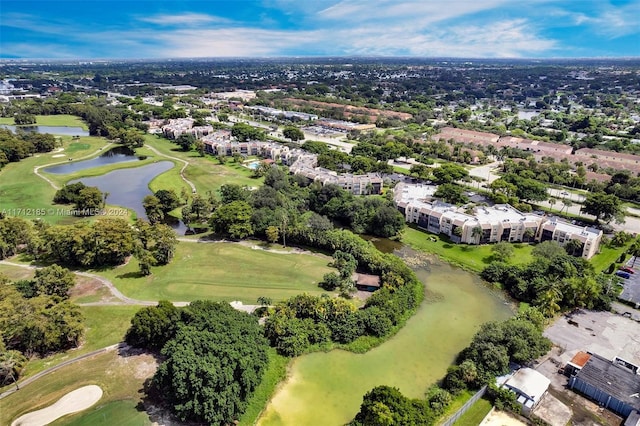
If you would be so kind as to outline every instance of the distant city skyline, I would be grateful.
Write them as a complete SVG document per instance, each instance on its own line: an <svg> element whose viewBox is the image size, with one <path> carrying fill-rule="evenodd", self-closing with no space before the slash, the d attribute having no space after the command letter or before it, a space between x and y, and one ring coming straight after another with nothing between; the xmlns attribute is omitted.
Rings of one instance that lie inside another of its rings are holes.
<svg viewBox="0 0 640 426"><path fill-rule="evenodd" d="M462 58L605 58L640 57L640 0L457 0L260 0L130 1L120 0L54 1L0 0L0 58L79 59L141 59L221 57L353 56L457 57Z"/></svg>

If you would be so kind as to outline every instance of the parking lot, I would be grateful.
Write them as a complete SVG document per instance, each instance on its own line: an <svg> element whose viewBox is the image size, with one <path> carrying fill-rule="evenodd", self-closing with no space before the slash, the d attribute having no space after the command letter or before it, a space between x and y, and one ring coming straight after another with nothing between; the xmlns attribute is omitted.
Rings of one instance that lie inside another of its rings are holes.
<svg viewBox="0 0 640 426"><path fill-rule="evenodd" d="M640 327L638 323L626 317L608 312L579 310L572 314L565 315L556 320L554 324L547 328L543 334L562 350L559 361L564 365L579 351L588 351L602 356L609 359L619 356L635 364L640 364Z"/></svg>
<svg viewBox="0 0 640 426"><path fill-rule="evenodd" d="M630 274L629 278L622 278L621 280L624 288L620 296L620 298L626 301L632 302L636 304L636 306L640 305L640 259L636 260L635 256L627 261L626 266L633 269L636 273Z"/></svg>

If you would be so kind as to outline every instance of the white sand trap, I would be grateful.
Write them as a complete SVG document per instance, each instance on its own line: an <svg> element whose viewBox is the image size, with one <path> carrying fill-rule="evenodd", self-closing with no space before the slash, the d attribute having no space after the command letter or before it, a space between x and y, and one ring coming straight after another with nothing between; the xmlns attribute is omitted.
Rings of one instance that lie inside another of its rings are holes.
<svg viewBox="0 0 640 426"><path fill-rule="evenodd" d="M60 152L64 151L64 148L62 147L60 147L56 149L55 148L54 152Z"/></svg>
<svg viewBox="0 0 640 426"><path fill-rule="evenodd" d="M54 154L56 155L52 155L52 159L53 158L65 157L65 154Z"/></svg>
<svg viewBox="0 0 640 426"><path fill-rule="evenodd" d="M25 414L13 422L10 426L43 426L48 424L65 415L81 411L90 407L99 401L103 395L103 391L99 386L93 385L89 385L75 390L66 394L53 404L45 408Z"/></svg>

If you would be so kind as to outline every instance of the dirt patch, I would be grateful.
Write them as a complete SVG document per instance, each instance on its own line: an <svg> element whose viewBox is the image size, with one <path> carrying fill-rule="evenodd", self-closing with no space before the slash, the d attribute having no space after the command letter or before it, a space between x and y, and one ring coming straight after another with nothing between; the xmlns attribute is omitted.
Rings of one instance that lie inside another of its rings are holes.
<svg viewBox="0 0 640 426"><path fill-rule="evenodd" d="M131 371L133 376L138 379L146 379L152 377L155 373L159 365L159 360L153 355L137 349L130 348L126 348L120 350L117 360L118 367L124 367L130 371Z"/></svg>
<svg viewBox="0 0 640 426"><path fill-rule="evenodd" d="M499 411L494 408L487 415L480 424L480 426L527 426L527 424L517 419L510 414L502 411Z"/></svg>
<svg viewBox="0 0 640 426"><path fill-rule="evenodd" d="M109 290L101 281L91 277L76 275L76 285L71 289L70 296L73 299L77 302L112 302L119 301L119 299L115 298Z"/></svg>

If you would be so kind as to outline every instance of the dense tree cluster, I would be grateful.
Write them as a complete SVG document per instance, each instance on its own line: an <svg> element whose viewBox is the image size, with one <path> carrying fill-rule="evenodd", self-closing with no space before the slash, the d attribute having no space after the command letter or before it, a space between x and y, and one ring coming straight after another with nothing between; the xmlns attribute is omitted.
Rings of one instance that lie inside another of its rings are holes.
<svg viewBox="0 0 640 426"><path fill-rule="evenodd" d="M152 380L152 390L182 421L205 422L212 425L232 424L247 408L247 401L261 380L268 361L267 353L268 345L256 317L234 310L229 304L206 301L196 301L179 310L164 300L155 307L144 308L135 315L126 337L127 342L135 346L160 351L164 359Z"/></svg>
<svg viewBox="0 0 640 426"><path fill-rule="evenodd" d="M500 283L507 292L514 298L537 306L545 315L550 316L561 310L579 307L591 309L600 309L607 308L613 296L613 289L609 277L595 273L592 265L584 259L570 255L565 248L571 249L571 244L564 248L554 241L547 241L537 245L533 251L534 260L524 266L513 265L500 261L495 261L488 265L481 273L482 278L490 282Z"/></svg>
<svg viewBox="0 0 640 426"><path fill-rule="evenodd" d="M104 194L96 187L88 187L81 182L70 184L68 184L56 191L53 199L54 203L65 204L73 204L78 214L89 215L97 214L100 208L103 207L106 200L106 194Z"/></svg>
<svg viewBox="0 0 640 426"><path fill-rule="evenodd" d="M356 310L354 305L346 300L306 295L297 296L280 303L265 324L265 332L272 344L282 354L293 356L305 352L312 346L333 343L350 343L362 336L384 337L405 321L408 316L416 309L422 299L422 287L416 276L400 259L393 255L380 253L368 242L345 230L330 230L314 236L314 240L306 240L308 244L312 244L317 247L343 252L339 257L340 261L344 260L348 263L353 257L360 268L382 276L382 288L374 293L366 302L362 309ZM305 238L300 235L296 238Z"/></svg>
<svg viewBox="0 0 640 426"><path fill-rule="evenodd" d="M69 293L75 284L75 275L69 270L54 264L50 266L45 267L36 270L34 278L30 280L20 280L15 282L14 285L25 298L33 298L41 295L56 296L63 300L69 298Z"/></svg>
<svg viewBox="0 0 640 426"><path fill-rule="evenodd" d="M57 351L68 349L78 345L84 331L82 314L78 306L55 295L41 294L28 298L23 295L15 285L3 283L0 287L0 336L6 350L16 350L28 357L35 354L42 355Z"/></svg>
<svg viewBox="0 0 640 426"><path fill-rule="evenodd" d="M57 145L55 137L50 134L42 134L27 132L20 132L16 135L7 129L0 128L0 169L10 162L17 162L35 153L51 152Z"/></svg>

